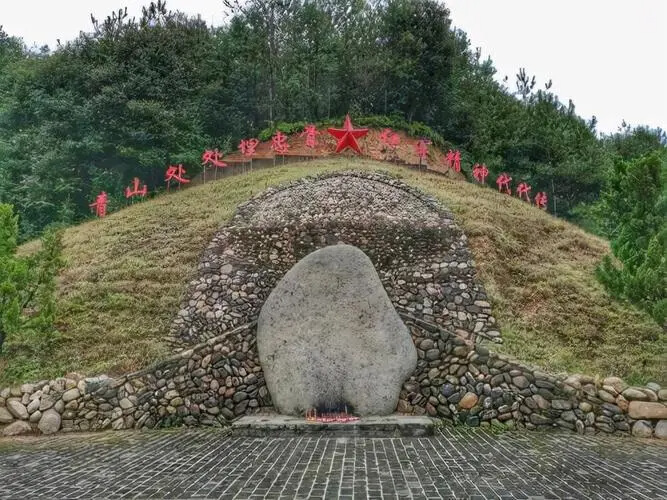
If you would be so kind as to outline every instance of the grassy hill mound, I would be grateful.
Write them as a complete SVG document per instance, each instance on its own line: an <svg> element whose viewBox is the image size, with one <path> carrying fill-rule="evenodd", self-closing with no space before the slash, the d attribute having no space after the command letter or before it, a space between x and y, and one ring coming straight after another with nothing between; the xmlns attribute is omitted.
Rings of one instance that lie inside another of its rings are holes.
<svg viewBox="0 0 667 500"><path fill-rule="evenodd" d="M59 376L69 371L91 374L103 372L113 375L137 369L170 354L164 340L189 279L194 275L199 257L219 226L230 218L238 204L267 187L307 175L348 168L381 169L402 177L404 181L437 197L453 211L468 237L481 279L492 299L505 343L497 349L549 371L579 372L595 375L618 375L636 383L652 380L665 382L665 333L647 314L610 297L596 280L592 271L608 249L607 242L514 198L472 184L373 161L336 159L307 162L229 177L129 207L104 218L67 229L64 239L67 265L60 278L58 329L63 333L53 352L41 354L41 360L15 349L10 357L0 359L0 384ZM23 246L22 251L29 252L35 243Z"/></svg>

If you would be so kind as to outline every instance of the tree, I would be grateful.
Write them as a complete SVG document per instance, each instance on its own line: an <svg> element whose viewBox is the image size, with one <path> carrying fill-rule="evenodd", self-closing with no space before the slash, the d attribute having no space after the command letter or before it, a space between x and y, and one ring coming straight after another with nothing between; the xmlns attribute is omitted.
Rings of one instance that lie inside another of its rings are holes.
<svg viewBox="0 0 667 500"><path fill-rule="evenodd" d="M63 264L61 256L62 247L61 234L58 230L48 230L43 235L41 249L33 255L25 257L17 256L18 216L14 214L12 206L7 204L0 204L0 353L6 340L10 338L44 348L54 338L55 300L56 277Z"/></svg>
<svg viewBox="0 0 667 500"><path fill-rule="evenodd" d="M611 236L612 252L620 264L619 266L607 255L597 270L598 277L612 293L637 304L651 313L658 322L667 326L667 161L664 152L654 152L631 161L617 160L611 173L603 199L603 213L609 224L615 226Z"/></svg>

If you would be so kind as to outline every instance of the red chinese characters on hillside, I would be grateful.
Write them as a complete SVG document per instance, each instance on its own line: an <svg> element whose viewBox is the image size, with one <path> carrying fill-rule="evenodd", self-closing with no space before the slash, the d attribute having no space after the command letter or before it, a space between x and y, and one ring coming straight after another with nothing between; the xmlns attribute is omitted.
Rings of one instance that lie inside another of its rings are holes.
<svg viewBox="0 0 667 500"><path fill-rule="evenodd" d="M481 184L485 184L487 175L488 177L489 171L485 164L475 164L473 167L473 177Z"/></svg>
<svg viewBox="0 0 667 500"><path fill-rule="evenodd" d="M305 142L306 146L312 149L316 147L317 145L316 137L319 133L317 130L316 126L312 124L309 124L305 126L304 130L301 134L301 136L306 136Z"/></svg>
<svg viewBox="0 0 667 500"><path fill-rule="evenodd" d="M94 210L96 217L105 217L106 213L108 200L108 196L106 192L102 191L101 193L97 195L95 202L89 205Z"/></svg>
<svg viewBox="0 0 667 500"><path fill-rule="evenodd" d="M167 182L167 187L169 191L171 182L174 181L178 183L179 189L181 184L185 184L191 181L183 176L186 174L186 169L184 169L182 164L175 166L173 165L168 167L165 174L165 182Z"/></svg>
<svg viewBox="0 0 667 500"><path fill-rule="evenodd" d="M460 163L461 159L460 150L453 151L450 149L445 157L445 162L447 166L457 172L461 172L461 165Z"/></svg>
<svg viewBox="0 0 667 500"><path fill-rule="evenodd" d="M127 186L125 189L125 195L126 199L133 198L137 196L145 197L147 193L147 186L145 183L142 188L140 185L141 182L139 178L134 177L132 186Z"/></svg>
<svg viewBox="0 0 667 500"><path fill-rule="evenodd" d="M512 179L507 173L503 172L497 177L496 182L499 192L504 192L511 195L510 183Z"/></svg>
<svg viewBox="0 0 667 500"><path fill-rule="evenodd" d="M239 145L239 149L242 155L246 157L250 157L250 158L256 154L256 149L259 143L259 140L255 138L241 140Z"/></svg>
<svg viewBox="0 0 667 500"><path fill-rule="evenodd" d="M428 146L431 142L423 139L420 139L415 146L415 150L417 155L419 159L420 165L427 159L428 155Z"/></svg>
<svg viewBox="0 0 667 500"><path fill-rule="evenodd" d="M522 182L518 185L517 190L517 195L520 199L524 199L525 201L530 202L530 199L529 194L531 190L531 186L525 182Z"/></svg>
<svg viewBox="0 0 667 500"><path fill-rule="evenodd" d="M548 201L547 194L544 192L538 192L534 199L535 203L536 206L541 209L546 210Z"/></svg>
<svg viewBox="0 0 667 500"><path fill-rule="evenodd" d="M271 140L272 144L271 143L271 148L276 154L285 155L289 150L289 145L287 142L287 136L281 132L277 131Z"/></svg>
<svg viewBox="0 0 667 500"><path fill-rule="evenodd" d="M216 149L214 150L206 150L202 155L202 165L206 166L211 165L216 168L223 168L228 166L221 158L221 153Z"/></svg>

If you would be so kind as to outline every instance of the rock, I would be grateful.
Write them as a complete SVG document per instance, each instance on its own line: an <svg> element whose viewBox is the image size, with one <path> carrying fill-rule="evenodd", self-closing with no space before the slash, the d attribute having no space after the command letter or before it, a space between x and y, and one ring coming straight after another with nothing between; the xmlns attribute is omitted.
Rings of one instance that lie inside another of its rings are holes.
<svg viewBox="0 0 667 500"><path fill-rule="evenodd" d="M9 400L6 404L8 411L16 418L20 420L27 420L29 416L27 409L20 401L16 400Z"/></svg>
<svg viewBox="0 0 667 500"><path fill-rule="evenodd" d="M647 438L652 437L653 429L650 422L643 420L639 420L634 423L631 432L633 436Z"/></svg>
<svg viewBox="0 0 667 500"><path fill-rule="evenodd" d="M128 398L124 398L119 401L119 405L121 409L126 410L127 410L134 407L134 405Z"/></svg>
<svg viewBox="0 0 667 500"><path fill-rule="evenodd" d="M31 401L30 402L27 407L27 410L29 414L33 414L34 412L39 410L40 403L40 399L35 399Z"/></svg>
<svg viewBox="0 0 667 500"><path fill-rule="evenodd" d="M478 396L472 392L467 392L459 402L459 407L463 409L469 409L475 406L478 400Z"/></svg>
<svg viewBox="0 0 667 500"><path fill-rule="evenodd" d="M603 380L603 386L609 386L613 388L618 394L622 393L628 386L623 380L617 377L608 377Z"/></svg>
<svg viewBox="0 0 667 500"><path fill-rule="evenodd" d="M568 410L572 409L572 403L568 400L564 400L554 399L556 400L552 400L551 404L553 409L560 410Z"/></svg>
<svg viewBox="0 0 667 500"><path fill-rule="evenodd" d="M532 424L538 425L551 424L552 420L547 417L540 414L534 413L533 412L530 416L530 420Z"/></svg>
<svg viewBox="0 0 667 500"><path fill-rule="evenodd" d="M658 391L658 396L659 400L663 401L667 401L667 389L662 389Z"/></svg>
<svg viewBox="0 0 667 500"><path fill-rule="evenodd" d="M616 398L616 394L614 394L616 391L612 388L610 388L613 393L612 392L605 390L599 390L598 393L598 397L603 401L607 403L614 403Z"/></svg>
<svg viewBox="0 0 667 500"><path fill-rule="evenodd" d="M0 424L5 424L13 422L14 418L5 407L0 407Z"/></svg>
<svg viewBox="0 0 667 500"><path fill-rule="evenodd" d="M645 401L649 399L647 394L641 390L636 388L630 387L623 391L622 394L626 399L632 401L632 400Z"/></svg>
<svg viewBox="0 0 667 500"><path fill-rule="evenodd" d="M50 409L45 411L40 420L38 424L39 430L44 434L51 434L55 433L60 429L61 423L61 417L59 413L54 409Z"/></svg>
<svg viewBox="0 0 667 500"><path fill-rule="evenodd" d="M300 261L281 279L262 307L257 326L257 348L267 385L275 407L282 413L300 415L308 408L349 404L358 415L387 415L395 411L402 384L412 373L417 363L417 353L410 334L393 307L369 258L360 249L346 245L337 245L323 248L308 255Z"/></svg>
<svg viewBox="0 0 667 500"><path fill-rule="evenodd" d="M587 413L591 411L592 410L592 406L590 403L583 401L579 403L579 408L585 413Z"/></svg>
<svg viewBox="0 0 667 500"><path fill-rule="evenodd" d="M623 396L619 394L615 400L615 403L622 412L627 413L628 409L629 403Z"/></svg>
<svg viewBox="0 0 667 500"><path fill-rule="evenodd" d="M530 383L526 377L522 375L518 376L517 376L512 379L513 384L520 389L522 389L527 388L530 384Z"/></svg>
<svg viewBox="0 0 667 500"><path fill-rule="evenodd" d="M3 429L2 435L6 437L19 435L28 434L33 432L32 428L30 424L24 421L16 421Z"/></svg>
<svg viewBox="0 0 667 500"><path fill-rule="evenodd" d="M38 410L36 411L30 415L29 421L32 423L38 423L41 418L42 414L41 411Z"/></svg>
<svg viewBox="0 0 667 500"><path fill-rule="evenodd" d="M73 388L63 393L62 397L63 403L67 403L76 399L80 396L80 393L78 388Z"/></svg>
<svg viewBox="0 0 667 500"><path fill-rule="evenodd" d="M650 420L667 419L667 406L658 402L652 402L632 401L629 403L628 414L632 419L645 419Z"/></svg>
<svg viewBox="0 0 667 500"><path fill-rule="evenodd" d="M539 409L547 409L551 407L551 403L545 398L539 394L534 394L532 397L536 404Z"/></svg>
<svg viewBox="0 0 667 500"><path fill-rule="evenodd" d="M656 393L657 393L661 390L661 386L659 384L652 382L650 382L646 384L646 386L647 388Z"/></svg>
<svg viewBox="0 0 667 500"><path fill-rule="evenodd" d="M43 412L53 407L56 401L55 397L49 394L44 394L40 400L40 403L39 410Z"/></svg>
<svg viewBox="0 0 667 500"><path fill-rule="evenodd" d="M655 430L654 428L655 437L661 439L667 439L667 420L660 420L656 425Z"/></svg>

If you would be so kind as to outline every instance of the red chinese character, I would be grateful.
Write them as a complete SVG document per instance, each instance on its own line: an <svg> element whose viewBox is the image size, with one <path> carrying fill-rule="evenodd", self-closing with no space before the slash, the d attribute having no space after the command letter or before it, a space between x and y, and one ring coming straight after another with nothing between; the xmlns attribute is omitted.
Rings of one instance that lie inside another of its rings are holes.
<svg viewBox="0 0 667 500"><path fill-rule="evenodd" d="M240 141L239 148L243 156L250 157L254 156L256 153L256 148L259 144L259 140L255 138L249 139L244 139Z"/></svg>
<svg viewBox="0 0 667 500"><path fill-rule="evenodd" d="M531 189L531 186L524 182L523 182L518 185L517 190L517 194L519 198L523 198L524 199L528 202L530 202L529 193Z"/></svg>
<svg viewBox="0 0 667 500"><path fill-rule="evenodd" d="M459 173L461 168L460 163L461 158L459 150L453 151L450 149L446 155L445 160L446 165L451 168Z"/></svg>
<svg viewBox="0 0 667 500"><path fill-rule="evenodd" d="M271 149L277 154L284 155L288 152L289 148L289 144L287 142L287 136L278 130L272 138L272 142Z"/></svg>
<svg viewBox="0 0 667 500"><path fill-rule="evenodd" d="M381 142L385 147L389 147L395 149L400 143L400 136L390 128L386 128L381 131L379 138Z"/></svg>
<svg viewBox="0 0 667 500"><path fill-rule="evenodd" d="M547 206L548 198L545 192L538 192L536 196L535 197L535 203L538 208L546 210Z"/></svg>
<svg viewBox="0 0 667 500"><path fill-rule="evenodd" d="M316 141L316 137L319 133L316 128L316 126L312 124L309 124L305 126L304 130L301 134L301 136L306 135L306 146L310 148L315 148L317 144Z"/></svg>
<svg viewBox="0 0 667 500"><path fill-rule="evenodd" d="M503 188L506 193L511 195L510 183L512 179L507 173L501 173L496 180L498 187L499 192L503 192Z"/></svg>
<svg viewBox="0 0 667 500"><path fill-rule="evenodd" d="M400 143L400 138L399 134L394 132L389 137L389 146L393 148L395 150Z"/></svg>
<svg viewBox="0 0 667 500"><path fill-rule="evenodd" d="M95 202L89 205L90 207L95 209L95 213L97 217L105 217L108 199L108 196L106 192L102 191L101 193L97 195Z"/></svg>
<svg viewBox="0 0 667 500"><path fill-rule="evenodd" d="M132 189L128 186L125 190L125 198L131 198L135 196L139 196L144 197L147 193L147 187L145 183L141 189L139 186L141 181L136 177L133 180L133 185Z"/></svg>
<svg viewBox="0 0 667 500"><path fill-rule="evenodd" d="M453 151L450 149L447 153L445 157L445 163L449 168L453 168L455 155Z"/></svg>
<svg viewBox="0 0 667 500"><path fill-rule="evenodd" d="M454 165L453 167L456 172L460 172L461 168L460 162L461 158L460 152L457 150L454 155Z"/></svg>
<svg viewBox="0 0 667 500"><path fill-rule="evenodd" d="M421 139L416 143L415 148L415 149L420 161L420 166L422 162L422 161L426 159L428 155L428 144L431 142Z"/></svg>
<svg viewBox="0 0 667 500"><path fill-rule="evenodd" d="M488 175L489 171L485 164L475 164L473 168L473 176L480 184L484 184L485 180Z"/></svg>
<svg viewBox="0 0 667 500"><path fill-rule="evenodd" d="M186 172L181 163L177 166L168 166L166 173L165 180L167 183L168 190L169 190L171 181L174 180L178 182L179 188L181 184L189 183L191 181L183 177Z"/></svg>
<svg viewBox="0 0 667 500"><path fill-rule="evenodd" d="M221 153L216 149L214 150L206 150L202 155L202 163L205 167L210 164L217 168L221 168L229 166L221 160Z"/></svg>

